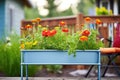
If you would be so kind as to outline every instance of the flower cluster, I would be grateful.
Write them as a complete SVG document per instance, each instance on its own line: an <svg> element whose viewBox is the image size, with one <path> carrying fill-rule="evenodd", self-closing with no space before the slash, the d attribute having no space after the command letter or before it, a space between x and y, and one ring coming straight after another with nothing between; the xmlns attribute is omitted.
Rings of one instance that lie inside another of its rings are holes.
<svg viewBox="0 0 120 80"><path fill-rule="evenodd" d="M66 23L62 21L59 24L59 26L52 28L54 29L49 29L49 27L44 27L39 24L40 19L36 18L38 19L32 20L33 25L30 25L29 24L25 26L26 31L25 31L24 35L26 36L22 37L21 42L21 49L51 49L64 50L68 50L69 53L72 54L70 53L75 53L76 50L80 50L93 49L99 49L99 47L103 46L103 43L99 40L97 40L97 37L98 33L97 29L91 29L90 26L92 20L90 20L92 19L88 17L86 18L85 19L85 24L81 25L82 29L73 34L70 34L69 29ZM102 22L98 19L96 19L95 23L96 25L100 25ZM36 26L33 24L38 23L38 26Z"/></svg>
<svg viewBox="0 0 120 80"><path fill-rule="evenodd" d="M112 10L108 10L104 7L98 8L97 6L96 9L96 14L99 15L112 15L112 13L113 15Z"/></svg>

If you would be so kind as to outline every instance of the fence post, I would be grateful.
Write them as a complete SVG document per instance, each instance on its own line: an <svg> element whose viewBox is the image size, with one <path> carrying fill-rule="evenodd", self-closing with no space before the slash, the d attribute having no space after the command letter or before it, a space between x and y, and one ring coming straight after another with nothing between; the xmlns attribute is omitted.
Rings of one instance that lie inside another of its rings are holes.
<svg viewBox="0 0 120 80"><path fill-rule="evenodd" d="M76 31L77 30L81 30L81 26L84 22L84 16L81 12L80 14L78 14L76 19L76 23L75 30L76 28L75 33Z"/></svg>
<svg viewBox="0 0 120 80"><path fill-rule="evenodd" d="M84 15L80 13L80 14L77 15L77 24L81 24L80 25L84 23L84 16L83 18Z"/></svg>
<svg viewBox="0 0 120 80"><path fill-rule="evenodd" d="M24 28L23 24L24 26L24 21L22 19L20 29L20 34L22 38L24 35L23 36L24 32Z"/></svg>

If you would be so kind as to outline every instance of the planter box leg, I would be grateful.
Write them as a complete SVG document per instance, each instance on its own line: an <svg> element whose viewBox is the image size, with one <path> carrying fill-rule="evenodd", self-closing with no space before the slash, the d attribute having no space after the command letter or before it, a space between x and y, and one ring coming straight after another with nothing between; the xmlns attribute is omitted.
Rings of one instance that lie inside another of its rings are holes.
<svg viewBox="0 0 120 80"><path fill-rule="evenodd" d="M21 80L23 80L23 65L21 63Z"/></svg>
<svg viewBox="0 0 120 80"><path fill-rule="evenodd" d="M26 65L26 80L28 80L28 65Z"/></svg>

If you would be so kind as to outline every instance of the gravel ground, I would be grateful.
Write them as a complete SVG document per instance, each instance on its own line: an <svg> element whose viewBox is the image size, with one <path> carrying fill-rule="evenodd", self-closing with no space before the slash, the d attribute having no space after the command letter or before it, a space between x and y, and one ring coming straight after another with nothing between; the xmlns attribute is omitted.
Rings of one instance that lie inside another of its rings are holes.
<svg viewBox="0 0 120 80"><path fill-rule="evenodd" d="M97 80L97 74L95 73L97 73L93 68L93 70L89 76L87 77L89 78L86 78L84 77L87 71L88 70L83 70L69 69L64 69L60 70L63 72L61 73L56 73L58 74L48 72L44 69L39 71L32 77L29 77L29 80ZM101 80L120 80L120 76L119 78L118 75L113 72L115 70L111 69L107 72L106 76L101 78ZM0 76L0 80L20 80L20 77L5 77L5 75L1 74L0 73L1 78Z"/></svg>

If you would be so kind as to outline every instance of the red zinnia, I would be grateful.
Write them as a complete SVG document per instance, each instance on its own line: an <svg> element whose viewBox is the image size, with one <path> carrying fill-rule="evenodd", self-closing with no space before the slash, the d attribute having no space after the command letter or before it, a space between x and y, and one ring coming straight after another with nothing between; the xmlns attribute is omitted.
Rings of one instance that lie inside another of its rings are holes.
<svg viewBox="0 0 120 80"><path fill-rule="evenodd" d="M63 28L62 31L64 32L68 32L69 31L68 28Z"/></svg>
<svg viewBox="0 0 120 80"><path fill-rule="evenodd" d="M57 31L55 30L51 30L50 33L49 37L50 36L54 36L55 35Z"/></svg>
<svg viewBox="0 0 120 80"><path fill-rule="evenodd" d="M42 36L48 37L50 34L50 30L43 30L42 32Z"/></svg>
<svg viewBox="0 0 120 80"><path fill-rule="evenodd" d="M82 32L82 36L89 36L90 35L90 31L89 30L85 30Z"/></svg>
<svg viewBox="0 0 120 80"><path fill-rule="evenodd" d="M60 24L60 26L65 26L65 22L63 21L61 21Z"/></svg>

